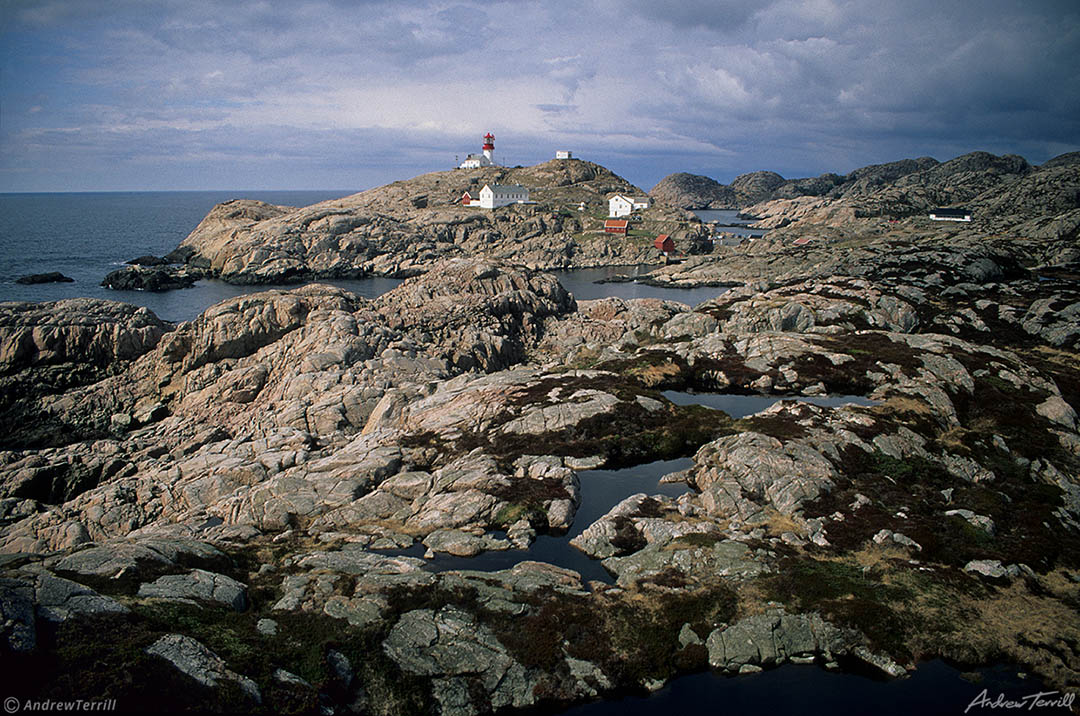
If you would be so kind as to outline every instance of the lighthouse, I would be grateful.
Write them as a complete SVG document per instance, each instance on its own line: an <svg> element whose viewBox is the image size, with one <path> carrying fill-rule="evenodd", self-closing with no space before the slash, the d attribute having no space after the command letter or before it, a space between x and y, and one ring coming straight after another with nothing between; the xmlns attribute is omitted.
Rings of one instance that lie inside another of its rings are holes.
<svg viewBox="0 0 1080 716"><path fill-rule="evenodd" d="M461 163L459 168L466 169L470 169L494 166L498 166L493 159L494 141L494 135L489 132L482 137L483 142L482 147L482 154L469 154L464 162Z"/></svg>

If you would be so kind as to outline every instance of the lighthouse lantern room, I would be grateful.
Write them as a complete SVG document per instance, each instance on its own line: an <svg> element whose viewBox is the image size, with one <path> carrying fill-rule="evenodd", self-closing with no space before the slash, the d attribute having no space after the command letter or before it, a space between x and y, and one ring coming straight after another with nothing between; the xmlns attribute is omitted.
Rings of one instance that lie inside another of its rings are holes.
<svg viewBox="0 0 1080 716"><path fill-rule="evenodd" d="M493 159L494 141L494 135L489 132L483 136L482 154L469 154L464 162L460 163L460 168L465 169L469 169L494 166L497 166Z"/></svg>

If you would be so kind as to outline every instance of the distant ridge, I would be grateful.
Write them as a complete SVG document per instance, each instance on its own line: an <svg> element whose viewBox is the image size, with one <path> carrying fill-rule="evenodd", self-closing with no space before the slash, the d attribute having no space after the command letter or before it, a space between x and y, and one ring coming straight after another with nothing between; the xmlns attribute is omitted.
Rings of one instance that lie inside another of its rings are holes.
<svg viewBox="0 0 1080 716"><path fill-rule="evenodd" d="M686 209L735 209L757 216L769 216L773 226L795 219L787 207L795 200L802 215L811 204L831 207L830 216L903 218L923 214L936 207L964 206L977 212L985 226L997 230L1020 226L1039 235L1061 236L1075 233L1080 224L1080 197L1080 152L1066 153L1035 167L1020 155L997 155L977 150L942 163L929 156L867 166L842 175L827 173L814 178L786 179L773 172L755 172L738 176L729 186L704 176L681 173L666 176L648 193L658 200ZM842 213L835 210L842 206L848 210Z"/></svg>

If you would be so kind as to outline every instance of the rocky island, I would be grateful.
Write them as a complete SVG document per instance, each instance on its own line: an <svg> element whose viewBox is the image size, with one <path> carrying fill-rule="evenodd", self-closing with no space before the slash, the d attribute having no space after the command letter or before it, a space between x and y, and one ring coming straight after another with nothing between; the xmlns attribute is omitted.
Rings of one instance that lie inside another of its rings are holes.
<svg viewBox="0 0 1080 716"><path fill-rule="evenodd" d="M170 258L236 283L378 274L410 277L376 300L320 284L232 298L177 326L124 303L80 299L44 304L0 304L0 565L1 656L16 696L61 699L100 694L127 708L183 711L478 714L532 708L548 710L621 692L655 690L675 675L705 668L740 675L790 662L865 669L899 679L924 659L1017 664L1055 690L1080 687L1080 266L1080 163L1069 155L1035 168L1016 158L976 154L941 164L921 161L843 178L840 194L755 197L752 213L776 227L767 237L655 270L652 281L670 285L732 284L735 288L695 307L658 299L577 301L545 268L652 261L646 240L597 233L604 192L633 189L601 167L582 162L438 173L300 210L240 200L216 207ZM603 566L602 578L541 558L537 546L572 530L592 470L613 470L683 457L661 480L682 490L629 493L574 535L569 546ZM539 203L481 213L453 202L488 173L530 186ZM700 404L708 394L770 398L770 408L738 416ZM658 205L645 220L695 238L705 229L679 210ZM926 207L964 204L976 213L971 224L930 222ZM864 398L841 406L806 401L834 394Z"/></svg>
<svg viewBox="0 0 1080 716"><path fill-rule="evenodd" d="M427 271L433 262L452 257L480 257L511 262L531 268L554 269L657 263L659 255L652 242L662 232L683 243L683 250L699 251L710 234L690 212L660 204L637 214L628 235L613 236L604 232L609 196L614 193L645 194L604 167L577 159L552 161L530 167L495 167L437 172L303 208L283 207L245 199L218 204L167 259L172 266L134 266L111 273L105 284L111 287L172 286L166 284L165 275L182 283L206 276L237 284L291 283L315 279L355 278L367 276L409 277ZM524 185L530 189L530 202L502 207L495 211L462 205L462 196L470 190L475 198L486 184Z"/></svg>

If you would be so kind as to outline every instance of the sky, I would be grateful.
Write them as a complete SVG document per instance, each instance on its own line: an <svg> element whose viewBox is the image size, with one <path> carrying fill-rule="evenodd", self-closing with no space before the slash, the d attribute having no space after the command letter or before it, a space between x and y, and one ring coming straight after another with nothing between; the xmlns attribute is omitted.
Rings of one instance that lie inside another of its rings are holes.
<svg viewBox="0 0 1080 716"><path fill-rule="evenodd" d="M1022 155L1034 164L1080 147L1080 0L562 0L495 2L403 0L0 0L0 191L89 191L243 189L362 189L452 166L479 148L484 132L495 134L495 160L511 166L546 161L559 149L606 166L646 190L672 171L704 174L725 183L745 172L771 169L790 179L924 155L944 160L975 150Z"/></svg>

